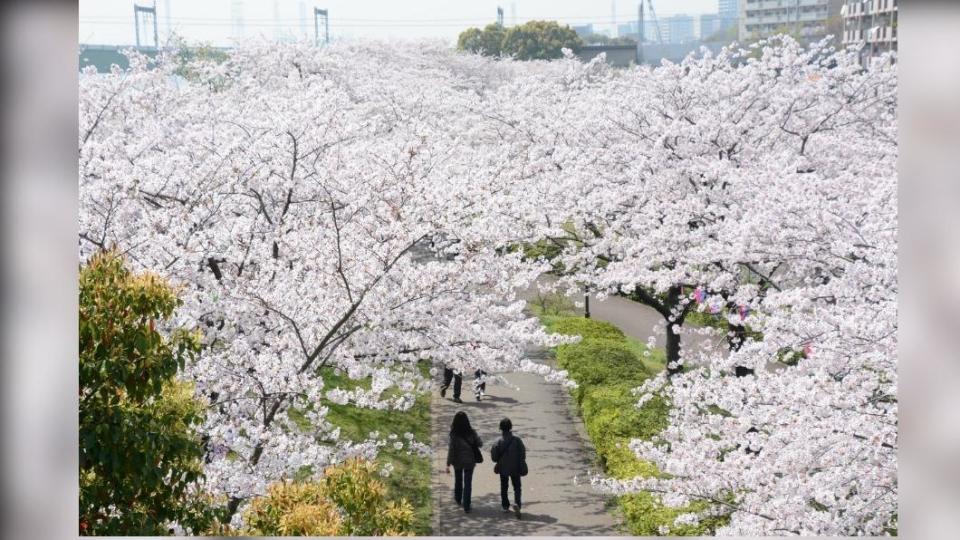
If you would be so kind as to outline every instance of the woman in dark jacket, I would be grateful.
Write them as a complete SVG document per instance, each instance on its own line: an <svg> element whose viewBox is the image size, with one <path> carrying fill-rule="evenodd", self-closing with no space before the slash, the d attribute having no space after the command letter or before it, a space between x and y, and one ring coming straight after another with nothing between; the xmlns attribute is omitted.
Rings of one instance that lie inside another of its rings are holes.
<svg viewBox="0 0 960 540"><path fill-rule="evenodd" d="M446 467L446 472L450 473L450 467L453 466L455 475L454 494L454 499L457 504L463 506L465 512L470 513L472 478L476 462L476 454L482 443L478 435L472 428L465 412L461 411L455 414L450 431Z"/></svg>

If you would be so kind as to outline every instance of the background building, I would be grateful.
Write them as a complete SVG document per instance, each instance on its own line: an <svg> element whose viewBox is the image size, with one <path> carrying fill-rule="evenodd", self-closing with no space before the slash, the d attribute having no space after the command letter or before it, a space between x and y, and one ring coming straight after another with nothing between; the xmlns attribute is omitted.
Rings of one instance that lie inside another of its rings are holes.
<svg viewBox="0 0 960 540"><path fill-rule="evenodd" d="M700 39L705 40L716 34L722 30L721 19L718 14L704 14L699 16L699 33Z"/></svg>
<svg viewBox="0 0 960 540"><path fill-rule="evenodd" d="M592 44L590 45L584 45L577 54L578 58L585 62L592 59L601 53L605 54L606 63L616 67L627 67L638 63L638 48L634 45L609 45Z"/></svg>
<svg viewBox="0 0 960 540"><path fill-rule="evenodd" d="M593 29L593 24L577 25L572 25L571 27L581 38L595 33Z"/></svg>
<svg viewBox="0 0 960 540"><path fill-rule="evenodd" d="M670 43L687 43L696 39L694 28L694 17L686 15L673 15L665 19L666 23L668 38L664 35L664 41Z"/></svg>
<svg viewBox="0 0 960 540"><path fill-rule="evenodd" d="M835 32L839 33L841 0L740 0L739 36L742 41L750 41L781 33L787 33L803 41L822 37L831 32L831 23L836 26Z"/></svg>
<svg viewBox="0 0 960 540"><path fill-rule="evenodd" d="M738 26L738 20L740 15L739 4L742 0L718 0L718 15L720 19L722 28L724 29Z"/></svg>
<svg viewBox="0 0 960 540"><path fill-rule="evenodd" d="M669 29L665 20L661 19L655 21L649 18L644 20L644 40L647 42L659 42L660 40L658 36L662 36L662 43L669 43Z"/></svg>
<svg viewBox="0 0 960 540"><path fill-rule="evenodd" d="M861 54L861 62L865 64L869 58L888 51L896 51L898 47L897 31L898 11L897 0L846 0L841 8L841 14L843 23L842 42L846 45L864 42L865 46Z"/></svg>
<svg viewBox="0 0 960 540"><path fill-rule="evenodd" d="M638 39L638 22L636 21L626 23L618 24L617 29L617 37L628 37L634 39Z"/></svg>

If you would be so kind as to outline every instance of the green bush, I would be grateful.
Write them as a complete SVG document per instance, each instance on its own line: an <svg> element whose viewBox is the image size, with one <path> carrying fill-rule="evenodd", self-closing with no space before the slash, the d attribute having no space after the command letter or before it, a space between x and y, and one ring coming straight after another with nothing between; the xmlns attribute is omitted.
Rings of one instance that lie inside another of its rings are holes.
<svg viewBox="0 0 960 540"><path fill-rule="evenodd" d="M552 323L558 320L576 316L574 302L567 296L557 293L550 293L544 294L538 292L535 297L528 300L528 307L534 314L540 317L544 325L549 329Z"/></svg>
<svg viewBox="0 0 960 540"><path fill-rule="evenodd" d="M541 240L531 243L526 243L522 244L524 258L528 260L537 260L542 259L550 261L560 255L563 250L561 246L554 242L547 240Z"/></svg>
<svg viewBox="0 0 960 540"><path fill-rule="evenodd" d="M327 469L319 483L279 483L271 486L266 496L255 499L245 514L246 534L261 536L292 535L325 536L393 536L413 534L414 510L404 498L394 500L388 499L386 486L376 475L376 465L368 461L353 459Z"/></svg>
<svg viewBox="0 0 960 540"><path fill-rule="evenodd" d="M650 358L643 359L646 346L624 335L620 329L609 323L586 318L548 316L541 314L541 319L550 332L568 335L578 335L584 338L580 343L556 347L557 362L579 384L574 394L589 435L595 446L601 465L610 477L621 479L664 475L654 464L637 458L629 446L631 439L650 439L669 426L669 404L658 395L638 409L636 405L639 398L631 392L654 371L645 364L662 370L663 350L652 350ZM680 514L705 510L706 503L698 502L676 509L664 506L653 493L641 492L617 497L616 502L630 534L641 536L661 535L661 527L667 527L670 535L710 535L725 518L711 518L694 525L673 525Z"/></svg>
<svg viewBox="0 0 960 540"><path fill-rule="evenodd" d="M323 485L314 483L288 483L282 482L269 486L267 495L254 499L244 515L245 527L244 534L259 536L282 535L334 536L341 533L343 521L338 510L326 495Z"/></svg>
<svg viewBox="0 0 960 540"><path fill-rule="evenodd" d="M193 531L204 530L214 517L210 497L193 491L202 476L202 444L196 429L204 420L205 405L194 399L192 385L176 380L176 373L200 351L200 335L179 327L163 333L157 328L172 318L180 302L176 291L158 275L147 273L134 274L126 266L123 257L113 251L97 254L80 270L79 281L79 530L83 535L165 535L172 520Z"/></svg>
<svg viewBox="0 0 960 540"><path fill-rule="evenodd" d="M624 333L618 328L610 323L603 321L581 317L562 317L553 321L549 328L550 332L566 335L578 335L586 339L601 339L626 340Z"/></svg>
<svg viewBox="0 0 960 540"><path fill-rule="evenodd" d="M340 465L326 469L322 480L326 494L342 512L344 519L343 535L357 536L402 535L413 534L413 507L404 499L388 500L386 485L376 477L376 464L358 459L352 459Z"/></svg>
<svg viewBox="0 0 960 540"><path fill-rule="evenodd" d="M585 390L581 405L582 414L592 440L600 440L614 438L635 438L648 439L661 432L668 426L668 408L663 399L658 396L648 401L640 408L635 407L639 397L632 394L633 383L623 383L614 385L602 385L589 387Z"/></svg>
<svg viewBox="0 0 960 540"><path fill-rule="evenodd" d="M630 479L636 477L655 477L663 475L654 464L637 458L635 453L629 448L630 438L609 438L600 440L598 452L602 451L603 464L608 475L613 478L620 479Z"/></svg>
<svg viewBox="0 0 960 540"><path fill-rule="evenodd" d="M712 327L726 332L728 328L726 317L721 314L714 314L695 310L691 310L684 318L684 325L700 327Z"/></svg>
<svg viewBox="0 0 960 540"><path fill-rule="evenodd" d="M581 404L586 391L596 385L619 383L638 385L650 375L644 366L623 341L608 339L589 339L575 344L559 346L557 352L557 360L560 367L567 370L571 378L577 382L579 386L574 393L578 404Z"/></svg>
<svg viewBox="0 0 960 540"><path fill-rule="evenodd" d="M647 491L618 497L618 506L623 515L629 530L630 534L638 536L658 536L662 534L659 530L660 526L668 526L670 536L711 536L718 526L722 525L727 519L723 517L713 517L705 519L696 525L674 525L674 521L680 514L702 511L708 507L707 503L698 501L681 508L672 508L662 505L654 495Z"/></svg>

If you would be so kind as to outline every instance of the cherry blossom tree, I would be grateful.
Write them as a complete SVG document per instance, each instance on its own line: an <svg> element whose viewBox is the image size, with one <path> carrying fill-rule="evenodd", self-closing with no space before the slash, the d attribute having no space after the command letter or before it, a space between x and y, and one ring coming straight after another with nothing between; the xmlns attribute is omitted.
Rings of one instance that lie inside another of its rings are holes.
<svg viewBox="0 0 960 540"><path fill-rule="evenodd" d="M864 71L850 51L835 51L825 42L805 48L786 37L653 68L612 69L601 61L516 62L455 53L433 44L308 46L250 43L231 52L225 61L191 64L189 82L176 78L177 63L132 55L130 70L80 78L80 257L116 246L140 267L162 273L185 288L181 325L201 327L205 350L187 372L208 404L206 487L228 498L231 512L275 480L355 455L374 456L382 440L343 441L326 418L320 399L363 407L406 408L426 385L413 365L424 359L462 369L533 371L562 381L564 374L524 359L525 347L559 343L525 315L517 294L550 266L523 258L515 246L544 239L556 246L564 272L558 286L629 296L662 314L669 368L637 390L640 404L658 392L671 404L670 427L655 439L632 444L639 456L656 464L666 476L625 481L596 478L597 484L612 491L652 490L673 506L700 499L728 519L720 534L880 534L896 528L896 70L885 63ZM680 348L685 321L696 309L727 318L726 348L691 351ZM322 370L333 368L372 382L370 391L326 388ZM307 416L316 430L304 433L290 417L295 412ZM383 397L389 387L402 390L396 398Z"/></svg>
<svg viewBox="0 0 960 540"><path fill-rule="evenodd" d="M671 310L668 328L692 308L725 310L732 327L748 325L762 334L756 339L734 332L730 355L709 351L699 356L692 371L661 374L641 388L641 404L658 391L671 402L670 428L652 441L633 441L639 457L653 461L669 477L597 482L620 490L644 489L663 494L664 503L680 506L696 499L713 503L707 513L729 515L729 523L717 534L884 534L896 529L897 504L896 303L896 73L888 63L863 71L850 51L836 52L822 44L803 50L789 40L768 43L756 59L735 63L736 53L696 59L652 70L652 79L685 82L665 88L653 81L649 102L660 108L656 95L688 107L661 108L669 125L653 130L666 136L646 145L635 139L634 152L658 155L645 186L661 184L622 218L633 224L653 207L655 220L628 230L615 220L605 221L597 240L585 243L597 259L611 252L629 253L593 268L603 284L629 283L630 275L645 276L656 292L699 288L696 302L674 293L680 308ZM692 522L703 516L685 515L681 522Z"/></svg>
<svg viewBox="0 0 960 540"><path fill-rule="evenodd" d="M896 132L896 71L888 62L864 71L851 51L836 51L825 41L804 49L788 37L761 43L752 51L728 50L658 67L616 71L596 62L584 65L569 59L562 68L510 83L494 94L487 129L494 134L509 178L494 196L498 234L509 241L549 240L558 248L568 292L584 287L604 293L622 293L659 311L667 337L668 370L643 387L641 403L660 392L672 405L670 428L654 441L635 441L636 452L672 476L623 482L597 478L598 485L620 492L642 489L664 494L664 503L680 506L695 499L712 503L709 511L730 518L719 534L881 534L896 528ZM684 318L698 309L727 319L726 350L681 351ZM690 514L681 521L692 522L702 517Z"/></svg>
<svg viewBox="0 0 960 540"><path fill-rule="evenodd" d="M523 357L526 346L557 342L523 313L515 291L535 278L540 269L459 236L484 191L471 184L469 172L487 158L460 142L469 102L505 68L496 65L483 83L461 78L477 60L432 48L391 50L380 46L320 49L304 45L277 46L263 43L237 48L224 63L198 63L189 70L197 76L188 83L171 77L177 66L161 58L155 67L134 54L130 71L82 76L80 120L81 256L111 246L119 247L137 264L166 274L184 287L183 323L200 326L205 336L205 350L187 372L211 406L204 432L208 445L206 479L210 490L228 496L231 515L249 497L263 492L269 482L358 454L372 457L381 441L339 441L337 428L326 421L320 398L367 407L406 409L426 384L413 367L421 358L463 369L481 367L490 372L521 370L563 377ZM321 370L329 365L355 378L372 377L371 391L325 388ZM317 428L311 433L299 429L289 414L296 408ZM399 398L384 400L381 393L394 386L402 391Z"/></svg>
<svg viewBox="0 0 960 540"><path fill-rule="evenodd" d="M506 96L495 110L507 110L497 118L506 136L502 155L523 155L515 169L536 172L515 181L537 194L530 203L516 205L517 235L526 231L529 239L545 238L559 248L569 290L585 286L602 294L623 294L650 306L663 316L670 374L682 372L681 331L687 315L694 309L738 314L754 310L753 299L771 288L769 276L780 261L744 257L737 249L743 238L727 225L740 218L744 202L753 198L754 190L743 185L746 179L772 174L765 166L772 156L793 155L798 171L811 168L811 142L841 126L861 126L870 134L877 128L864 113L878 98L870 96L885 84L885 79L858 76L858 65L831 68L829 78L819 72L835 60L825 43L805 51L788 38L760 59L747 58L749 52L733 50L655 69L611 70L598 61L586 66L570 60L567 73L540 85L525 102ZM729 348L737 348L743 341L746 331L739 317L731 319Z"/></svg>

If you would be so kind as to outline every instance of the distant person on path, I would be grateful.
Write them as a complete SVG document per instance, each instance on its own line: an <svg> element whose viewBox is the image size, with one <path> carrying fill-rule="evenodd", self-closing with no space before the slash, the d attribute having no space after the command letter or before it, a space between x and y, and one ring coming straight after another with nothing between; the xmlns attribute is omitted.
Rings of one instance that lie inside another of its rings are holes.
<svg viewBox="0 0 960 540"><path fill-rule="evenodd" d="M457 504L462 506L466 513L470 512L472 477L476 463L482 461L482 455L478 449L482 446L482 442L477 434L472 428L465 412L459 411L454 416L450 431L446 466L446 473L450 473L450 467L453 466L455 475L454 488L454 499Z"/></svg>
<svg viewBox="0 0 960 540"><path fill-rule="evenodd" d="M460 372L444 366L443 383L440 388L441 397L445 397L446 391L449 387L452 380L453 382L453 401L457 403L462 403L461 397L462 381L462 375Z"/></svg>
<svg viewBox="0 0 960 540"><path fill-rule="evenodd" d="M481 399L485 394L486 372L480 369L475 371L474 377L474 390L475 396L477 401L481 401Z"/></svg>
<svg viewBox="0 0 960 540"><path fill-rule="evenodd" d="M491 458L496 464L494 472L500 475L501 489L501 502L504 513L511 510L508 494L509 483L513 483L515 504L511 507L519 520L521 516L521 477L526 475L528 471L526 460L525 447L521 439L512 434L512 423L509 418L505 418L500 421L499 427L502 436L491 449Z"/></svg>

